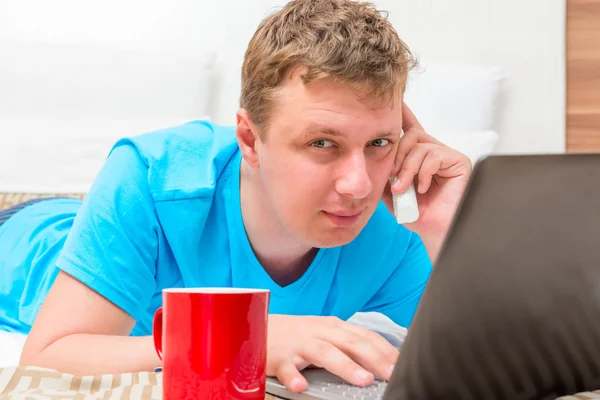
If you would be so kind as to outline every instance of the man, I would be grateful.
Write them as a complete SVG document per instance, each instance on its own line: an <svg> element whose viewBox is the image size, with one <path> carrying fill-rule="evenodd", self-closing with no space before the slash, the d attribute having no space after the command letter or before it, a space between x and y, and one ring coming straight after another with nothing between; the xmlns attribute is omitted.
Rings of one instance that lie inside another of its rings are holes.
<svg viewBox="0 0 600 400"><path fill-rule="evenodd" d="M29 333L21 363L52 368L81 375L146 370L161 365L152 345L150 322L154 312L161 304L161 290L168 287L215 286L263 287L272 290L269 322L268 375L277 377L293 391L302 391L307 383L298 371L311 364L321 366L358 385L370 384L376 375L388 379L399 352L377 334L343 321L358 311L377 311L408 327L471 171L469 159L427 135L402 99L408 73L415 61L388 21L368 4L344 0L295 0L264 20L248 45L243 65L241 103L234 129L199 121L117 142L83 203L58 198L31 204L15 213L0 228L0 252L7 255L0 265L13 284L0 283L0 323L5 329ZM391 192L403 193L413 181L417 185L420 220L401 227L392 216ZM392 188L388 183L391 175L399 178Z"/></svg>

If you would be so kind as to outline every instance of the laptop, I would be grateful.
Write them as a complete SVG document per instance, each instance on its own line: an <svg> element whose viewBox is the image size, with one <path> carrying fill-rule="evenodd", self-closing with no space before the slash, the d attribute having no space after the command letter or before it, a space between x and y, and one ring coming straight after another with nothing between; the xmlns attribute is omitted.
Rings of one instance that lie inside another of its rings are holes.
<svg viewBox="0 0 600 400"><path fill-rule="evenodd" d="M367 388L354 387L321 368L303 371L309 382L309 389L299 394L290 392L274 378L267 379L267 392L285 399L339 399L356 398L389 400L404 399L550 399L578 392L600 390L600 154L552 154L548 155L492 155L477 163L409 329L393 374L388 383L379 381Z"/></svg>

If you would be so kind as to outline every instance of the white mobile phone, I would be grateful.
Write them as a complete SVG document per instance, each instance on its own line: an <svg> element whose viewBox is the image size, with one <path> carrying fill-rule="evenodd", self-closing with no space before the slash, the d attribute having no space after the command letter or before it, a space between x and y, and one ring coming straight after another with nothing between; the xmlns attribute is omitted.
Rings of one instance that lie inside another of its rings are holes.
<svg viewBox="0 0 600 400"><path fill-rule="evenodd" d="M417 199L414 184L411 184L409 188L406 192L399 194L392 194L393 200L394 213L398 224L415 222L419 217L419 212ZM397 178L395 177L390 178L392 185Z"/></svg>

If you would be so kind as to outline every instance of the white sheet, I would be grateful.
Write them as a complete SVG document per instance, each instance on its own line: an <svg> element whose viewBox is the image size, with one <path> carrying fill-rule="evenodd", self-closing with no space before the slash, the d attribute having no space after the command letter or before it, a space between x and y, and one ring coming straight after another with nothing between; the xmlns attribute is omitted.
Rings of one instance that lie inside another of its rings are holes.
<svg viewBox="0 0 600 400"><path fill-rule="evenodd" d="M376 332L380 334L394 346L400 349L404 343L406 336L408 332L407 328L401 326L396 324L386 316L377 312L369 312L367 313L357 313L351 317L348 321L349 322Z"/></svg>
<svg viewBox="0 0 600 400"><path fill-rule="evenodd" d="M21 353L26 339L26 335L2 331L0 329L0 369L9 366L14 366L18 365Z"/></svg>

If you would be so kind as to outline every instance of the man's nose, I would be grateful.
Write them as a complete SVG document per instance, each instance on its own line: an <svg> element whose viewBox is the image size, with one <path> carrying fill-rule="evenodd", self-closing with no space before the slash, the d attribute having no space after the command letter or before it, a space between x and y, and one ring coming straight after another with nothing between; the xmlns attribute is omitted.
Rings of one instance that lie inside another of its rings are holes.
<svg viewBox="0 0 600 400"><path fill-rule="evenodd" d="M340 194L360 199L367 197L371 191L373 186L370 178L368 174L366 162L364 154L353 154L347 158L346 162L341 165L341 171L340 176L336 182L336 191Z"/></svg>

